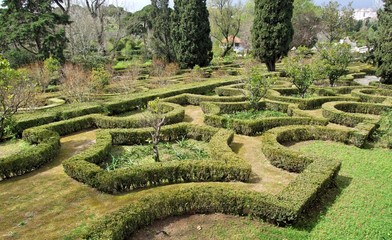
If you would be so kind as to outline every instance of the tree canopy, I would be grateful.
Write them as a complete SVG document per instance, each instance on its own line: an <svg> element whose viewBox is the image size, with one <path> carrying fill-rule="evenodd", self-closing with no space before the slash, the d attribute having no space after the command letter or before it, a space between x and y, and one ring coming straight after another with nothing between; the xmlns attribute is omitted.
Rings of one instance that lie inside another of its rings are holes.
<svg viewBox="0 0 392 240"><path fill-rule="evenodd" d="M293 13L293 0L255 0L255 15L253 29L252 33L254 54L260 61L265 62L269 71L275 71L275 64L280 58L288 53L294 32L291 20Z"/></svg>

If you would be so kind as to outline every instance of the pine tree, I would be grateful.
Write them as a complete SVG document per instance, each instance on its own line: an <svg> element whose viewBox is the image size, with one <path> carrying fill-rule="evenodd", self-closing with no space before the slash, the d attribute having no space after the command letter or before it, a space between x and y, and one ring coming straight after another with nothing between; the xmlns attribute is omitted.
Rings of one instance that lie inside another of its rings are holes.
<svg viewBox="0 0 392 240"><path fill-rule="evenodd" d="M171 16L172 9L169 8L169 0L152 0L153 11L152 12L152 32L153 34L152 39L152 43L153 53L155 57L162 59L166 62L171 62L175 61L174 52L172 44L171 33Z"/></svg>
<svg viewBox="0 0 392 240"><path fill-rule="evenodd" d="M293 13L293 0L255 0L255 15L252 33L253 43L252 42L255 55L261 61L265 63L269 71L275 71L275 64L280 58L288 53L294 32L291 20Z"/></svg>
<svg viewBox="0 0 392 240"><path fill-rule="evenodd" d="M206 5L206 0L174 0L174 10L172 16L172 35L175 54L178 62L182 68L191 68L196 65L203 66L207 66L212 59L212 42L210 38L210 26L208 17L209 17L208 11Z"/></svg>
<svg viewBox="0 0 392 240"><path fill-rule="evenodd" d="M4 0L2 5L5 9L1 9L0 16L0 39L4 40L8 46L15 47L19 49L23 49L37 56L38 58L45 59L52 56L62 61L65 60L63 53L67 41L64 29L58 26L69 24L69 17L66 12L58 11L54 11L53 6L54 2L52 0L32 1L20 1Z"/></svg>
<svg viewBox="0 0 392 240"><path fill-rule="evenodd" d="M387 84L392 84L392 34L391 36L392 28L392 0L384 0L384 10L379 10L378 15L379 20L378 25L378 41L375 52L375 55L378 67L377 73L381 78L381 82Z"/></svg>

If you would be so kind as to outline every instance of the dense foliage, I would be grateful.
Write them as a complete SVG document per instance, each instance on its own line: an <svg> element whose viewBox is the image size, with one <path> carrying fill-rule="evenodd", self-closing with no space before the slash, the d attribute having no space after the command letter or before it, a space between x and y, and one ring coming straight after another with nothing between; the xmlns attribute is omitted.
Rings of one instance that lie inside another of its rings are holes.
<svg viewBox="0 0 392 240"><path fill-rule="evenodd" d="M0 10L0 38L3 42L2 44L10 48L22 49L41 59L45 59L52 56L61 61L65 61L64 50L65 49L67 40L63 26L69 24L69 18L66 13L59 11L54 11L52 4L53 0L35 1L20 1L4 0L2 6L6 8Z"/></svg>
<svg viewBox="0 0 392 240"><path fill-rule="evenodd" d="M293 13L293 0L289 0L285 1L281 0L277 1L273 0L255 0L255 15L253 29L252 33L254 54L260 61L265 62L269 71L275 71L275 64L280 58L288 53L294 32L291 20Z"/></svg>
<svg viewBox="0 0 392 240"><path fill-rule="evenodd" d="M172 16L173 25L172 28L172 35L175 53L178 62L182 68L193 68L196 64L202 67L208 65L212 59L212 42L210 38L210 26L208 18L209 14L206 5L206 0L174 0L174 8Z"/></svg>
<svg viewBox="0 0 392 240"><path fill-rule="evenodd" d="M392 28L392 0L384 0L385 6L384 4L384 9L378 12L379 23L378 36L378 41L375 53L376 57L376 61L378 65L378 74L381 78L381 81L386 84L392 84L392 35L391 36Z"/></svg>

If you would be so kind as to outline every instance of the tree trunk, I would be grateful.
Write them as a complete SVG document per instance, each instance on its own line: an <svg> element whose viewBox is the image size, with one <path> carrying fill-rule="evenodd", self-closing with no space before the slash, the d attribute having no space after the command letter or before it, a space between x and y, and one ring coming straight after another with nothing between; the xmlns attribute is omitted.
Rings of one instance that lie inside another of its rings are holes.
<svg viewBox="0 0 392 240"><path fill-rule="evenodd" d="M333 79L329 79L330 87L334 87L335 80Z"/></svg>
<svg viewBox="0 0 392 240"><path fill-rule="evenodd" d="M275 69L275 61L273 60L267 60L269 61L265 61L267 62L265 63L269 72L275 71L276 67Z"/></svg>
<svg viewBox="0 0 392 240"><path fill-rule="evenodd" d="M160 159L158 146L157 144L153 144L153 150L154 158L155 162L160 162Z"/></svg>

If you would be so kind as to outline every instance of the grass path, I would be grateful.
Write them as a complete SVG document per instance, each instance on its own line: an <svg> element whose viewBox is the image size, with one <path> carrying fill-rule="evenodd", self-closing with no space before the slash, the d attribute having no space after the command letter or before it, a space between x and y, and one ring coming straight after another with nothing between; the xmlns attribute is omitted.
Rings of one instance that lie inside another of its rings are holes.
<svg viewBox="0 0 392 240"><path fill-rule="evenodd" d="M62 161L87 148L95 142L95 131L88 131L67 136L61 139L61 148L59 156L52 162L38 170L20 177L15 178L0 182L0 239L60 239L73 229L86 222L87 219L91 219L108 213L119 208L127 203L130 196L113 196L101 193L72 179L64 173L61 163Z"/></svg>
<svg viewBox="0 0 392 240"><path fill-rule="evenodd" d="M278 193L286 186L292 181L294 180L297 174L288 172L275 167L268 161L264 155L261 150L261 144L260 137L252 137L241 135L235 135L233 142L231 146L234 152L235 152L241 157L250 163L252 167L252 173L250 183L244 184L249 188L256 191L262 191L274 194Z"/></svg>
<svg viewBox="0 0 392 240"><path fill-rule="evenodd" d="M252 168L252 173L250 183L239 183L252 190L277 194L292 181L294 180L297 174L287 172L271 165L264 155L261 150L261 144L260 137L252 137L241 135L235 135L231 148L236 153L251 164ZM204 125L204 114L202 110L199 106L194 106L190 105L185 107L185 121L200 125Z"/></svg>

